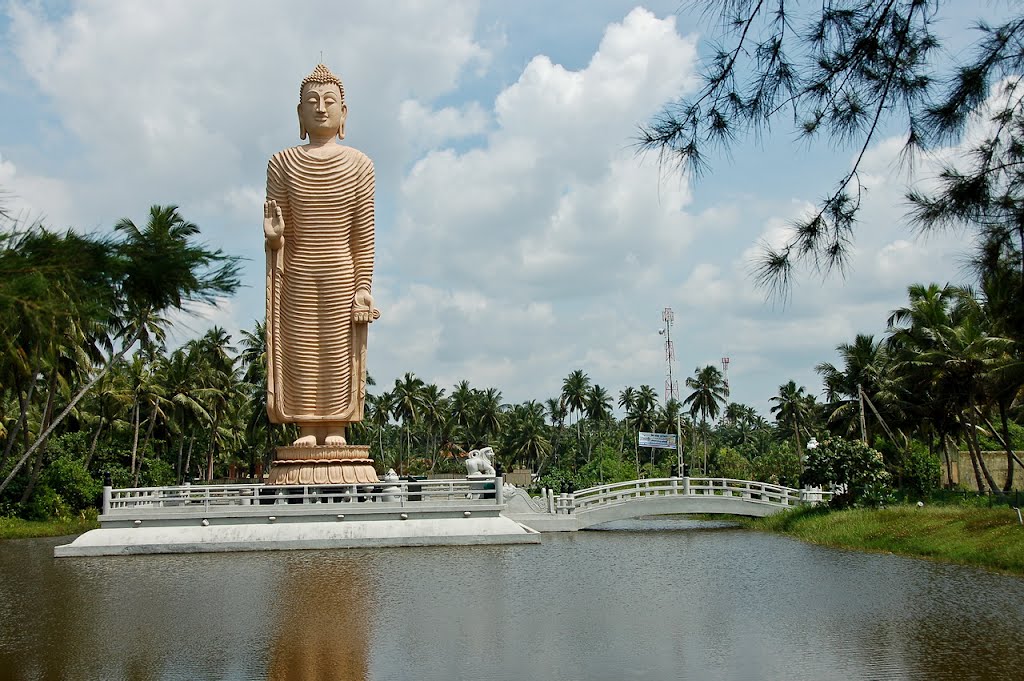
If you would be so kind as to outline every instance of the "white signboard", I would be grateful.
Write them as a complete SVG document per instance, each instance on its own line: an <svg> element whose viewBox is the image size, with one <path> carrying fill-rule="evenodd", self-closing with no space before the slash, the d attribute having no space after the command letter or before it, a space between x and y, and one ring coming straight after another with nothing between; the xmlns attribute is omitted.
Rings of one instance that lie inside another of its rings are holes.
<svg viewBox="0 0 1024 681"><path fill-rule="evenodd" d="M677 449L677 438L675 434L652 433L646 432L639 432L639 447L646 447L666 449Z"/></svg>

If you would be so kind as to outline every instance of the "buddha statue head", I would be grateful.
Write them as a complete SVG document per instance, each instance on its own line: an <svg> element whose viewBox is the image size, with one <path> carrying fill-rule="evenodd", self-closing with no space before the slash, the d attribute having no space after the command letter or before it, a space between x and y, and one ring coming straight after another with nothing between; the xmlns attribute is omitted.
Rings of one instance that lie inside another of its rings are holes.
<svg viewBox="0 0 1024 681"><path fill-rule="evenodd" d="M321 138L337 136L339 140L344 139L345 122L347 115L347 107L344 102L344 88L340 79L336 76L323 64L318 64L314 71L304 78L300 86L300 100L297 108L300 130L300 138L305 140L307 136Z"/></svg>

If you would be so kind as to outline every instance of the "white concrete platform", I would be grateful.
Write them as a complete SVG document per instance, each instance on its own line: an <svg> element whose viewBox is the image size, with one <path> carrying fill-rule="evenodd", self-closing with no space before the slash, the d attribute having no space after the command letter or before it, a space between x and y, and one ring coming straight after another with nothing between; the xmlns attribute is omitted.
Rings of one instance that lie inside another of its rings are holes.
<svg viewBox="0 0 1024 681"><path fill-rule="evenodd" d="M540 535L535 531L497 513L480 515L475 511L452 513L414 511L410 509L394 509L389 520L378 513L353 515L350 511L312 515L278 507L266 507L265 515L240 517L225 517L210 513L148 519L140 518L103 523L103 527L83 534L69 544L54 548L55 557L128 555L139 554L213 552L447 545L467 545L541 543ZM401 519L400 512L408 517Z"/></svg>
<svg viewBox="0 0 1024 681"><path fill-rule="evenodd" d="M507 516L519 523L535 531L543 533L556 532L574 532L580 529L578 521L574 515L567 514L534 513L520 512L507 512Z"/></svg>

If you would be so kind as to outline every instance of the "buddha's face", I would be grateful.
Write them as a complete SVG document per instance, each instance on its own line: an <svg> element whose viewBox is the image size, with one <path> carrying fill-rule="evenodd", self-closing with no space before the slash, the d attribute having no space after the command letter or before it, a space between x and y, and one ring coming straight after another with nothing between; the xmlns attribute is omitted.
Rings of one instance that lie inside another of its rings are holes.
<svg viewBox="0 0 1024 681"><path fill-rule="evenodd" d="M323 137L335 136L342 130L347 112L347 107L343 102L339 88L333 83L322 84L316 83L310 83L303 87L302 98L298 106L298 113L302 128L312 136Z"/></svg>

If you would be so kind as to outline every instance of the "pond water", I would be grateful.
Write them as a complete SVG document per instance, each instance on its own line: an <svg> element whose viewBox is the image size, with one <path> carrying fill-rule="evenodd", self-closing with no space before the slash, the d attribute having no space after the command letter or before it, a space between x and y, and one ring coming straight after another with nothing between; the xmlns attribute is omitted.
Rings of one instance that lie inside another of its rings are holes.
<svg viewBox="0 0 1024 681"><path fill-rule="evenodd" d="M22 540L0 543L0 679L481 679L975 679L1024 678L1024 579L906 558L834 550L715 523L677 519L644 519L607 525L603 530L545 536L541 545L279 552L53 559L52 547L67 540Z"/></svg>

